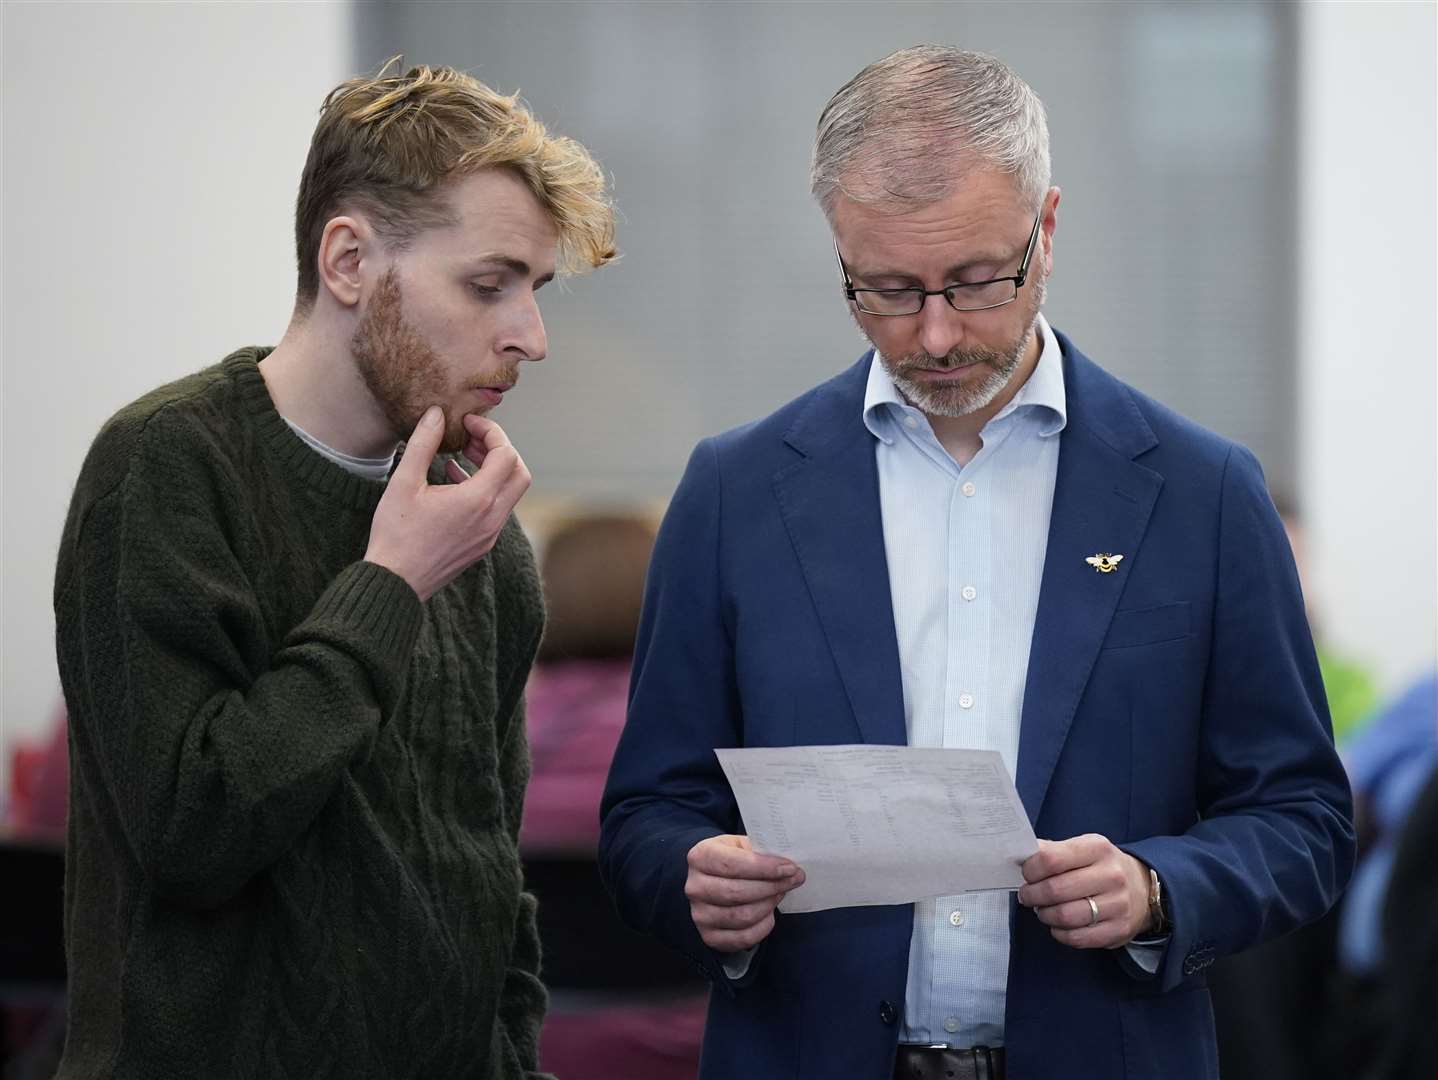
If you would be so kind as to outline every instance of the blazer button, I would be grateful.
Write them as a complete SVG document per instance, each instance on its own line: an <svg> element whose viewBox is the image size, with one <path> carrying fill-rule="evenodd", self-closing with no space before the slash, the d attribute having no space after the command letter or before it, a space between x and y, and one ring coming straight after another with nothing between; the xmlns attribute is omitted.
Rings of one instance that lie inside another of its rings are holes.
<svg viewBox="0 0 1438 1080"><path fill-rule="evenodd" d="M891 1026L896 1023L898 1016L898 1011L896 1007L892 1002L886 1000L880 1002L879 1011L879 1016L883 1024Z"/></svg>

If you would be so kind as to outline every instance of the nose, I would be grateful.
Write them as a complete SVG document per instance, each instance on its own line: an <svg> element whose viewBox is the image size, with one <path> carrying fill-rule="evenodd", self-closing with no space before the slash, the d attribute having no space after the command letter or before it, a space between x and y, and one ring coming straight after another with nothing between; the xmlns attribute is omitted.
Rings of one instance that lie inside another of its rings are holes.
<svg viewBox="0 0 1438 1080"><path fill-rule="evenodd" d="M529 293L518 302L513 314L512 321L502 345L503 350L515 359L538 361L544 359L547 353L547 337L537 300L533 293Z"/></svg>
<svg viewBox="0 0 1438 1080"><path fill-rule="evenodd" d="M919 321L919 339L922 346L931 357L943 357L962 343L966 329L963 314L952 308L944 296L940 294L925 297L925 303L916 317Z"/></svg>

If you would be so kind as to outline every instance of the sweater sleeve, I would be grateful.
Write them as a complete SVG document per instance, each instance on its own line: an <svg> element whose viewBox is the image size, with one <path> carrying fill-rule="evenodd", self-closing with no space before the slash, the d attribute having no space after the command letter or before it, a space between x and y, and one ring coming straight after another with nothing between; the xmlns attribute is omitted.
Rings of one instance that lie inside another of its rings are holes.
<svg viewBox="0 0 1438 1080"><path fill-rule="evenodd" d="M547 993L540 978L541 953L536 920L537 901L530 892L522 892L516 913L510 962L505 974L500 1001L498 1020L526 1076L537 1075L539 1034L548 1002ZM528 773L528 755L521 702L516 707L510 736L503 751L502 776L506 791L506 804L518 807L522 802L524 786ZM517 843L519 813L515 810L509 836Z"/></svg>
<svg viewBox="0 0 1438 1080"><path fill-rule="evenodd" d="M537 901L532 894L522 891L516 913L510 959L501 992L497 1022L524 1077L548 1075L538 1073L538 1039L549 998L540 978L541 951L536 919ZM506 833L517 850L523 804L531 769L525 717L524 686L538 645L542 622L536 621L513 654L506 657L509 677L500 690L498 717L501 735L499 768L504 800ZM498 587L504 608L515 613L524 606L518 598L529 575L510 572ZM536 590L531 602L538 608L537 584L532 586Z"/></svg>
<svg viewBox="0 0 1438 1080"><path fill-rule="evenodd" d="M103 787L139 866L158 893L175 902L202 908L220 905L281 856L314 821L349 765L367 755L382 721L397 700L423 615L418 597L401 578L371 563L355 562L337 575L304 618L257 664L257 643L269 640L263 612L224 522L185 487L151 481L140 454L117 486L90 501L78 497L62 544L56 587L57 641L77 749L88 765L84 782Z"/></svg>

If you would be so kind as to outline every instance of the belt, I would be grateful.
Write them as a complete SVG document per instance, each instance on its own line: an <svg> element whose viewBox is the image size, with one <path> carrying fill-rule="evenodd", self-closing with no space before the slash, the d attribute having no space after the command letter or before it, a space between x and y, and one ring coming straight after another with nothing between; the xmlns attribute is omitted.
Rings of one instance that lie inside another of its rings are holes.
<svg viewBox="0 0 1438 1080"><path fill-rule="evenodd" d="M1005 1080L1005 1052L1003 1047L950 1048L943 1044L933 1045L899 1044L893 1076L895 1080Z"/></svg>

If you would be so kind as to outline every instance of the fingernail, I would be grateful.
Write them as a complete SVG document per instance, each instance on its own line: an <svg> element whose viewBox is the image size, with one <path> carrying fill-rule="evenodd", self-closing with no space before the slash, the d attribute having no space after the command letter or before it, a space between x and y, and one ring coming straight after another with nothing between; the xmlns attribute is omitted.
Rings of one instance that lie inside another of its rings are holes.
<svg viewBox="0 0 1438 1080"><path fill-rule="evenodd" d="M429 407L424 416L423 422L426 426L433 427L437 426L441 423L442 417L442 411L438 405Z"/></svg>

